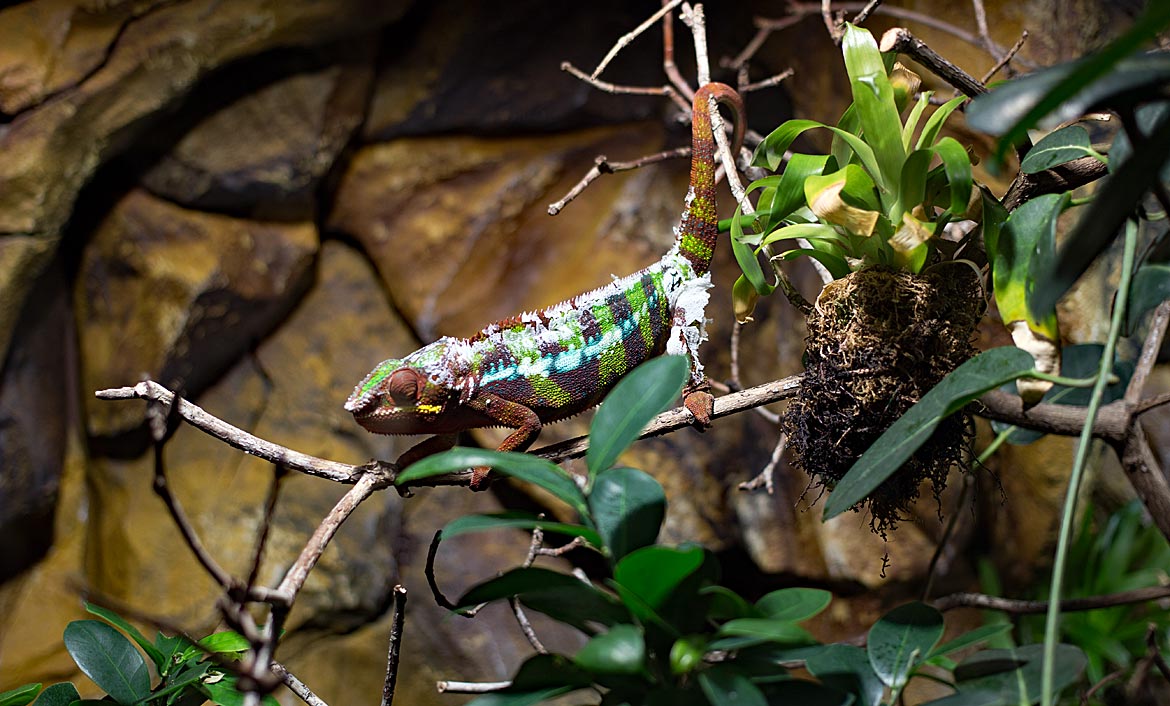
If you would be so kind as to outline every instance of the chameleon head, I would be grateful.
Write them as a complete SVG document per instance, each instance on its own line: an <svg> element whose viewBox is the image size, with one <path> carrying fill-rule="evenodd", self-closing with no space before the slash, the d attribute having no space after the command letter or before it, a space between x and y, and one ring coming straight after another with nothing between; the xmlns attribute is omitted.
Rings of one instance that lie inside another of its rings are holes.
<svg viewBox="0 0 1170 706"><path fill-rule="evenodd" d="M376 366L355 389L344 405L345 409L353 414L357 422L369 431L386 434L404 434L425 433L442 414L449 396L447 389L429 378L423 370L404 360L389 359Z"/></svg>

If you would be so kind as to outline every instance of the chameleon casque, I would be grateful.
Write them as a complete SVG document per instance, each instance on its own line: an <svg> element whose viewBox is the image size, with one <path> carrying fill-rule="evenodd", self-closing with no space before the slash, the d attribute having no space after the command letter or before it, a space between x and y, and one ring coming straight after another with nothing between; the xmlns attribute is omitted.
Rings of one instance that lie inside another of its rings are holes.
<svg viewBox="0 0 1170 706"><path fill-rule="evenodd" d="M710 96L731 108L734 120L733 154L739 150L744 132L743 105L740 96L727 85L711 82L696 92L693 103L692 156L689 190L673 247L657 262L636 273L553 306L493 323L470 338L443 337L401 359L388 359L373 369L348 398L345 407L367 431L385 434L436 434L407 451L398 461L399 467L452 446L458 432L475 428L503 427L515 430L497 447L503 451L524 451L535 441L544 424L562 420L597 405L622 376L649 358L666 353L689 355L692 377L685 391L685 403L700 426L708 426L713 403L696 349L706 337L704 309L709 297L711 259L718 235L715 201L715 145L708 105ZM483 488L490 468L475 468L471 487Z"/></svg>

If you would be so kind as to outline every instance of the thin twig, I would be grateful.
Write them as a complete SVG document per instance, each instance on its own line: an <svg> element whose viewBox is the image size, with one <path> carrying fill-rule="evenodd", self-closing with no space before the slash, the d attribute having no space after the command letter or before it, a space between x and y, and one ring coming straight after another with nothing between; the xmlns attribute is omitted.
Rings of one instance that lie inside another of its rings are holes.
<svg viewBox="0 0 1170 706"><path fill-rule="evenodd" d="M351 484L372 474L379 476L377 488L386 487L393 483L392 465L378 464L358 466L322 459L295 451L254 436L212 415L185 399L179 398L176 405L177 414L198 429L232 446L271 463L280 463L288 469L338 482ZM98 399L109 400L143 399L156 401L169 406L176 397L172 391L151 380L145 380L132 387L99 390L94 394Z"/></svg>
<svg viewBox="0 0 1170 706"><path fill-rule="evenodd" d="M521 606L518 598L513 596L508 599L513 613L524 635L534 649L541 654L548 654L547 650L537 636ZM521 566L525 568L532 566L543 544L543 531L538 527L533 529L528 552Z"/></svg>
<svg viewBox="0 0 1170 706"><path fill-rule="evenodd" d="M1016 55L1022 48L1029 36L1029 32L1025 29L1017 40L1013 45L992 67L988 72L981 77L980 82L985 85L1001 70L1009 65ZM1009 76L1012 76L1014 72L1009 69Z"/></svg>
<svg viewBox="0 0 1170 706"><path fill-rule="evenodd" d="M328 706L328 704L310 690L306 685L290 672L281 664L277 662L272 662L270 666L271 671L296 695L303 701L310 706Z"/></svg>
<svg viewBox="0 0 1170 706"><path fill-rule="evenodd" d="M762 471L750 480L741 483L737 486L740 491L754 491L763 486L769 496L774 494L774 472L781 460L788 443L787 433L781 432L770 459Z"/></svg>
<svg viewBox="0 0 1170 706"><path fill-rule="evenodd" d="M427 559L425 565L424 573L433 597L436 603L440 606L450 611L456 611L456 606L442 592L438 586L434 570L435 561L438 547L441 541L442 531L438 529L433 536L429 546Z"/></svg>
<svg viewBox="0 0 1170 706"><path fill-rule="evenodd" d="M747 93L775 86L794 75L794 69L788 68L782 72L762 80L741 86L738 89L740 93Z"/></svg>
<svg viewBox="0 0 1170 706"><path fill-rule="evenodd" d="M1080 706L1088 706L1092 697L1102 688L1108 684L1120 678L1126 674L1126 669L1122 668L1115 671L1105 676L1082 694L1080 702Z"/></svg>
<svg viewBox="0 0 1170 706"><path fill-rule="evenodd" d="M389 639L387 667L382 696L381 706L392 706L395 691L407 598L407 590L401 585L395 585L392 590L393 596L393 613Z"/></svg>
<svg viewBox="0 0 1170 706"><path fill-rule="evenodd" d="M255 542L250 572L246 584L249 590L256 585L263 559L265 549L270 532L282 481L287 472L283 465L276 463L274 467L273 475L260 524L260 531Z"/></svg>
<svg viewBox="0 0 1170 706"><path fill-rule="evenodd" d="M691 146L686 146L663 151L634 160L621 162L612 162L604 155L596 156L594 165L583 178L576 183L562 199L549 205L547 210L550 216L555 216L570 202L578 196L594 181L604 174L610 174L639 168L651 164L675 158L689 157L691 153Z"/></svg>
<svg viewBox="0 0 1170 706"><path fill-rule="evenodd" d="M968 472L963 475L963 485L958 499L955 506L955 511L951 515L934 551L928 565L926 584L923 589L921 600L925 602L929 599L936 576L936 570L948 543L953 533L970 489L973 485L974 474Z"/></svg>
<svg viewBox="0 0 1170 706"><path fill-rule="evenodd" d="M906 29L898 27L889 30L882 36L879 47L882 52L894 51L908 55L967 96L974 97L987 92L986 87L956 65L940 55Z"/></svg>
<svg viewBox="0 0 1170 706"><path fill-rule="evenodd" d="M978 35L984 49L986 51L994 57L998 55L995 45L990 36L988 26L985 7L982 0L972 0L972 4L975 16Z"/></svg>
<svg viewBox="0 0 1170 706"><path fill-rule="evenodd" d="M486 682L466 682L445 680L436 682L436 688L439 693L452 693L479 694L500 691L511 686L512 681Z"/></svg>
<svg viewBox="0 0 1170 706"><path fill-rule="evenodd" d="M1151 624L1147 630L1146 639L1148 650L1148 654L1166 681L1170 682L1170 666L1163 657L1160 648L1157 643L1158 630L1156 625Z"/></svg>
<svg viewBox="0 0 1170 706"><path fill-rule="evenodd" d="M1170 301L1164 301L1156 307L1150 323L1149 331L1144 341L1131 378L1124 394L1125 401L1131 405L1138 406L1153 367L1156 363L1170 320Z"/></svg>
<svg viewBox="0 0 1170 706"><path fill-rule="evenodd" d="M1049 601L1038 601L1011 599L976 593L956 593L941 598L933 602L935 609L945 612L960 607L971 607L1001 611L1014 615L1040 614L1046 612L1049 605ZM1066 599L1059 603L1061 612L1074 612L1100 609L1164 599L1170 597L1170 586L1158 586L1137 589L1100 596Z"/></svg>
<svg viewBox="0 0 1170 706"><path fill-rule="evenodd" d="M596 79L604 70L613 58L626 46L652 25L680 4L683 0L672 0L664 3L663 7L633 30L620 38L605 56L591 75L591 79Z"/></svg>
<svg viewBox="0 0 1170 706"><path fill-rule="evenodd" d="M853 19L852 24L860 26L862 24L866 21L871 13L881 5L882 0L870 0L865 7L861 9Z"/></svg>
<svg viewBox="0 0 1170 706"><path fill-rule="evenodd" d="M346 492L318 527L296 561L286 574L277 590L286 597L289 605L299 592L309 574L340 527L359 505L377 489L380 480L376 474L368 474L361 477L356 484Z"/></svg>

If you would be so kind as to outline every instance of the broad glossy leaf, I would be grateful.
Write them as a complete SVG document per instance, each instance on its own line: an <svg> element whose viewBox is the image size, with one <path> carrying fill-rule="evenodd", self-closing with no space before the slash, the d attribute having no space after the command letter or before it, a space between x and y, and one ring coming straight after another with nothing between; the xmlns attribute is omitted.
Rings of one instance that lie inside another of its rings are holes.
<svg viewBox="0 0 1170 706"><path fill-rule="evenodd" d="M886 614L873 625L868 634L867 649L869 661L874 671L883 683L893 688L901 688L909 678L913 668L924 660L941 638L945 627L942 615L936 609L923 603L915 602L898 607Z"/></svg>
<svg viewBox="0 0 1170 706"><path fill-rule="evenodd" d="M927 657L928 658L944 655L978 644L1009 631L1012 627L1010 623L998 623L980 626L934 648Z"/></svg>
<svg viewBox="0 0 1170 706"><path fill-rule="evenodd" d="M242 635L233 631L221 631L207 636L199 640L199 644L209 652L217 654L229 654L246 652L251 646L247 639Z"/></svg>
<svg viewBox="0 0 1170 706"><path fill-rule="evenodd" d="M875 673L870 663L865 650L851 645L833 644L808 659L806 664L809 672L828 685L854 695L858 706L879 706L884 692L884 685Z"/></svg>
<svg viewBox="0 0 1170 706"><path fill-rule="evenodd" d="M574 687L563 686L565 687L552 687L530 692L496 692L482 695L466 703L465 706L534 706L543 702L574 691Z"/></svg>
<svg viewBox="0 0 1170 706"><path fill-rule="evenodd" d="M991 253L995 298L1005 324L1021 320L1026 321L1031 329L1051 340L1057 340L1055 305L1042 310L1029 304L1037 290L1037 281L1053 268L1056 231L1059 217L1069 201L1068 193L1042 195L1023 204L1008 216L996 242L996 251Z"/></svg>
<svg viewBox="0 0 1170 706"><path fill-rule="evenodd" d="M68 682L62 682L51 685L42 691L34 703L34 706L69 706L76 701L80 700L80 696L77 690L73 684ZM6 703L0 697L0 704ZM16 704L9 704L6 706L19 706Z"/></svg>
<svg viewBox="0 0 1170 706"><path fill-rule="evenodd" d="M705 586L700 591L700 595L711 596L712 600L708 612L708 617L715 620L751 617L763 617L762 613L756 607L749 603L737 593L723 586Z"/></svg>
<svg viewBox="0 0 1170 706"><path fill-rule="evenodd" d="M677 548L662 546L650 546L635 551L622 558L614 568L614 580L639 597L655 610L661 608L679 585L703 565L705 557L702 547Z"/></svg>
<svg viewBox="0 0 1170 706"><path fill-rule="evenodd" d="M1012 649L981 651L962 661L955 671L958 693L944 698L928 702L925 706L1014 706L1038 703L1041 699L1041 673L1043 658L1043 645L1034 644ZM1058 690L1066 687L1077 681L1083 673L1086 661L1084 653L1073 645L1057 644L1054 687Z"/></svg>
<svg viewBox="0 0 1170 706"><path fill-rule="evenodd" d="M721 665L698 673L699 683L711 706L768 706L768 702L761 691L746 676L731 668Z"/></svg>
<svg viewBox="0 0 1170 706"><path fill-rule="evenodd" d="M225 675L222 679L204 682L203 687L210 696L212 703L222 706L245 706L245 695L239 690L236 677L231 675ZM270 694L263 697L262 702L265 706L280 706L279 702Z"/></svg>
<svg viewBox="0 0 1170 706"><path fill-rule="evenodd" d="M1000 347L981 353L962 365L945 378L884 433L854 465L832 491L825 506L824 518L829 519L853 507L894 473L929 437L942 419L957 411L983 394L1032 370L1034 362L1030 354L1015 347Z"/></svg>
<svg viewBox="0 0 1170 706"><path fill-rule="evenodd" d="M1055 125L1082 115L1093 107L1118 107L1118 103L1126 103L1146 97L1166 82L1170 66L1169 56L1152 54L1128 56L1155 37L1162 29L1170 24L1170 3L1156 2L1149 4L1144 15L1136 19L1127 31L1100 51L1076 61L1043 70L1011 82L974 101L967 111L967 122L971 128L1002 136L999 154L1024 138L1027 130L1038 123Z"/></svg>
<svg viewBox="0 0 1170 706"><path fill-rule="evenodd" d="M666 511L666 498L662 486L653 478L642 471L630 468L615 468L600 472L594 481L588 500L594 523L603 542L615 562L632 551L654 543L658 535Z"/></svg>
<svg viewBox="0 0 1170 706"><path fill-rule="evenodd" d="M451 450L424 458L401 472L394 482L399 485L433 476L456 472L469 468L483 466L491 467L497 472L537 485L564 502L583 516L588 513L584 495L576 483L565 471L548 461L528 454L501 452L483 449L456 447Z"/></svg>
<svg viewBox="0 0 1170 706"><path fill-rule="evenodd" d="M1145 263L1135 273L1130 289L1129 308L1127 312L1127 330L1132 334L1143 316L1162 302L1170 298L1170 265L1150 263Z"/></svg>
<svg viewBox="0 0 1170 706"><path fill-rule="evenodd" d="M554 654L537 654L525 660L517 670L507 691L516 692L530 692L548 688L571 686L575 688L589 687L593 682L592 678L570 659L562 655Z"/></svg>
<svg viewBox="0 0 1170 706"><path fill-rule="evenodd" d="M590 429L590 444L586 454L586 462L592 476L610 467L621 453L635 440L654 417L671 406L678 398L688 378L690 367L685 356L667 355L650 359L630 372L617 383L593 418Z"/></svg>
<svg viewBox="0 0 1170 706"><path fill-rule="evenodd" d="M827 685L801 679L788 679L768 684L763 688L770 704L801 706L857 706L857 701L853 695Z"/></svg>
<svg viewBox="0 0 1170 706"><path fill-rule="evenodd" d="M9 690L0 693L0 706L25 706L33 701L36 697L41 688L41 683L31 683Z"/></svg>
<svg viewBox="0 0 1170 706"><path fill-rule="evenodd" d="M120 704L128 705L146 697L150 692L150 676L145 660L126 637L105 623L94 620L82 620L69 623L64 632L63 640L66 648L84 674Z"/></svg>
<svg viewBox="0 0 1170 706"><path fill-rule="evenodd" d="M809 632L792 621L779 619L763 618L743 618L732 620L722 624L716 634L721 637L737 637L750 639L749 644L757 644L761 642L772 642L784 645L809 645L816 641Z"/></svg>
<svg viewBox="0 0 1170 706"><path fill-rule="evenodd" d="M576 664L594 674L638 675L645 670L646 648L642 633L636 626L628 624L616 625L607 632L591 638L574 657Z"/></svg>
<svg viewBox="0 0 1170 706"><path fill-rule="evenodd" d="M516 596L526 605L553 618L585 630L590 622L611 625L629 621L629 614L613 596L573 576L538 567L515 568L500 576L474 586L456 601L457 608L467 608L483 603Z"/></svg>
<svg viewBox="0 0 1170 706"><path fill-rule="evenodd" d="M894 98L894 94L877 43L867 30L846 23L841 45L847 72L850 80L853 99L865 141L872 149L881 174L872 174L875 181L886 184L898 183L905 154L901 138L902 123Z"/></svg>
<svg viewBox="0 0 1170 706"><path fill-rule="evenodd" d="M1061 246L1055 265L1050 272L1039 271L1034 274L1042 280L1030 301L1030 306L1034 312L1042 312L1054 307L1057 301L1088 268L1091 263L1109 246L1145 192L1158 181L1160 171L1170 155L1170 110L1154 127L1152 133L1138 145L1132 156L1119 166L1106 181L1094 198L1092 207L1085 210L1072 232Z"/></svg>
<svg viewBox="0 0 1170 706"><path fill-rule="evenodd" d="M155 665L161 669L166 663L166 656L133 625L113 611L92 603L87 602L85 606L87 612L102 618L107 622L120 629L139 645Z"/></svg>
<svg viewBox="0 0 1170 706"><path fill-rule="evenodd" d="M776 620L785 620L797 622L811 618L823 611L832 600L832 594L827 590L801 587L793 587L773 591L760 598L754 606L769 618Z"/></svg>
<svg viewBox="0 0 1170 706"><path fill-rule="evenodd" d="M1086 156L1100 156L1092 147L1088 132L1081 124L1073 124L1052 132L1039 141L1026 155L1021 163L1021 171L1028 174L1034 174Z"/></svg>
<svg viewBox="0 0 1170 706"><path fill-rule="evenodd" d="M447 524L442 531L442 539L448 539L462 534L501 529L518 529L529 530L538 528L547 533L555 533L575 537L581 537L592 546L599 548L603 546L601 538L596 531L582 525L571 524L545 520L529 513L519 512L505 512L480 515L464 515Z"/></svg>

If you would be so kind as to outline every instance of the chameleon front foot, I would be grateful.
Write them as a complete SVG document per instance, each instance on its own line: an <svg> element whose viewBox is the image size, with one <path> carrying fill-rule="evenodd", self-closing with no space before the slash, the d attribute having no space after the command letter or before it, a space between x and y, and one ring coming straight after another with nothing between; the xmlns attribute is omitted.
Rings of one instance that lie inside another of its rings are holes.
<svg viewBox="0 0 1170 706"><path fill-rule="evenodd" d="M480 491L487 490L491 481L490 474L492 469L489 467L480 467L472 468L472 477L468 487L473 491Z"/></svg>

